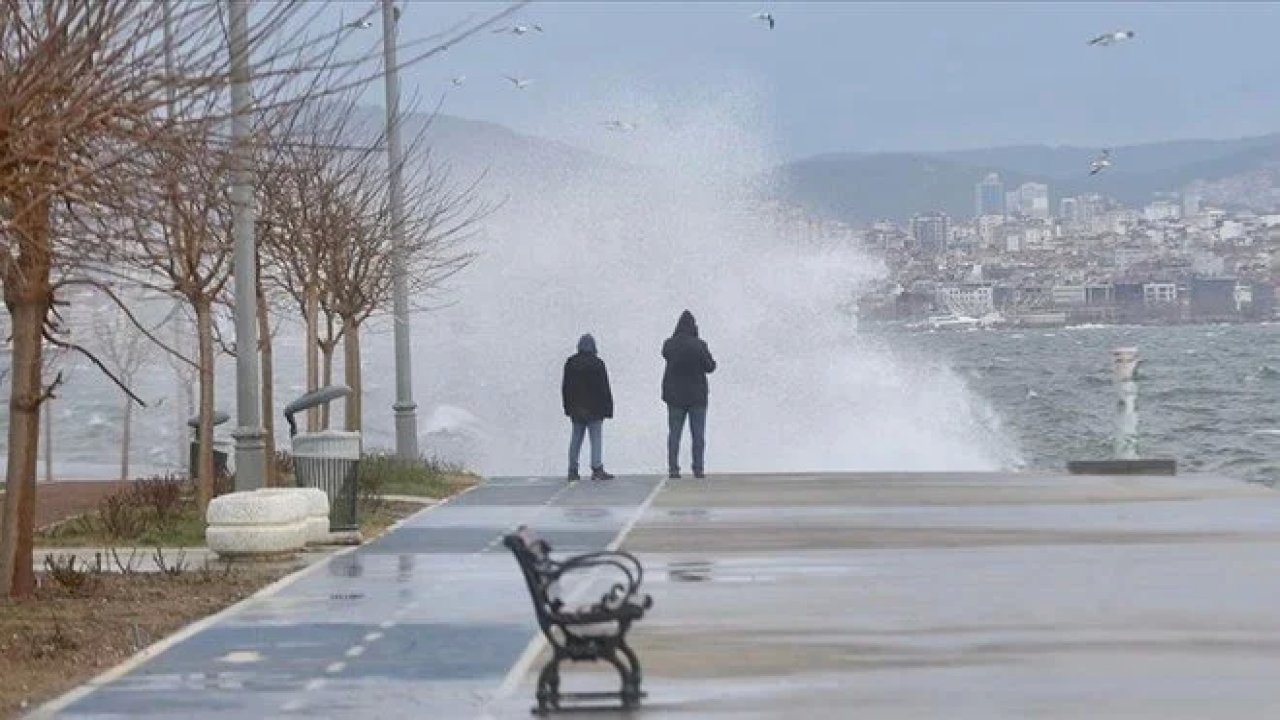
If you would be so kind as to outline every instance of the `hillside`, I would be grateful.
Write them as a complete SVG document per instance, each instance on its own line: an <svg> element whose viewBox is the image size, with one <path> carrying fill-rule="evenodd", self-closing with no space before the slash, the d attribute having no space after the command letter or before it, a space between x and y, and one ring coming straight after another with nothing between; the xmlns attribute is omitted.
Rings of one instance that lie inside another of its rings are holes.
<svg viewBox="0 0 1280 720"><path fill-rule="evenodd" d="M1097 149L1065 146L1015 146L931 153L893 153L824 155L788 163L771 172L770 179L783 198L835 218L851 222L866 222L883 218L904 219L918 212L941 209L957 217L969 217L973 211L974 184L989 172L999 172L1008 189L1030 180L1049 184L1053 206L1059 197L1096 191L1134 205L1148 202L1156 192L1179 191L1194 183L1199 191L1214 202L1230 202L1257 209L1269 209L1280 181L1280 134L1233 140L1193 140L1164 142L1112 148L1113 169L1097 176L1088 176L1089 161L1097 154ZM1234 188L1230 191L1215 195L1215 188ZM1241 186L1252 190L1241 194Z"/></svg>

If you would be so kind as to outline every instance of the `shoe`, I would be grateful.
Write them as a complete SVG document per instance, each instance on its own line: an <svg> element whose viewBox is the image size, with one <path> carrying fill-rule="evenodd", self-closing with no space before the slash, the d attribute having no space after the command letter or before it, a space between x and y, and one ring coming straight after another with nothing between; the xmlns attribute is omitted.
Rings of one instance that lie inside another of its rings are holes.
<svg viewBox="0 0 1280 720"><path fill-rule="evenodd" d="M580 476L577 470L571 470L567 475L567 482L575 482L580 480Z"/></svg>
<svg viewBox="0 0 1280 720"><path fill-rule="evenodd" d="M668 479L681 479L681 473L677 470L670 470L668 475Z"/></svg>
<svg viewBox="0 0 1280 720"><path fill-rule="evenodd" d="M706 477L705 473L702 471L694 471L694 477L697 479L705 479Z"/></svg>
<svg viewBox="0 0 1280 720"><path fill-rule="evenodd" d="M610 480L614 479L615 476L607 472L602 466L598 468L594 468L592 474L592 479L597 481Z"/></svg>

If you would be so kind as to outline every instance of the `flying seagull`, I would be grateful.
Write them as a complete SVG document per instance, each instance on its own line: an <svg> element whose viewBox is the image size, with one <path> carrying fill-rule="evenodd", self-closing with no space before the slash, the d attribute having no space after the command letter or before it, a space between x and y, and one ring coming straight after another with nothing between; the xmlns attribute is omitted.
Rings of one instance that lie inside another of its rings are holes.
<svg viewBox="0 0 1280 720"><path fill-rule="evenodd" d="M1131 39L1135 36L1135 32L1130 30L1122 30L1120 31L1115 31L1099 35L1090 40L1088 44L1092 46L1099 46L1104 47L1109 46Z"/></svg>
<svg viewBox="0 0 1280 720"><path fill-rule="evenodd" d="M1090 176L1096 175L1110 167L1111 163L1109 150L1104 149L1099 156L1093 159L1090 164Z"/></svg>
<svg viewBox="0 0 1280 720"><path fill-rule="evenodd" d="M461 87L465 83L466 79L466 75L462 75L451 78L451 82L454 87Z"/></svg>
<svg viewBox="0 0 1280 720"><path fill-rule="evenodd" d="M523 90L533 83L533 79L524 79L512 76L504 75L504 78L513 84L516 89Z"/></svg>
<svg viewBox="0 0 1280 720"><path fill-rule="evenodd" d="M771 13L762 11L755 14L751 17L766 22L771 30L775 28L775 19Z"/></svg>
<svg viewBox="0 0 1280 720"><path fill-rule="evenodd" d="M623 132L630 132L635 130L636 126L632 123L620 120L609 120L602 123L606 128L612 131Z"/></svg>
<svg viewBox="0 0 1280 720"><path fill-rule="evenodd" d="M373 25L372 21L366 19L364 20L354 21L346 24L345 27L356 29L370 29Z"/></svg>
<svg viewBox="0 0 1280 720"><path fill-rule="evenodd" d="M509 27L498 28L492 31L495 34L509 33L517 35L523 35L535 31L541 33L544 29L536 23L531 25L517 25Z"/></svg>

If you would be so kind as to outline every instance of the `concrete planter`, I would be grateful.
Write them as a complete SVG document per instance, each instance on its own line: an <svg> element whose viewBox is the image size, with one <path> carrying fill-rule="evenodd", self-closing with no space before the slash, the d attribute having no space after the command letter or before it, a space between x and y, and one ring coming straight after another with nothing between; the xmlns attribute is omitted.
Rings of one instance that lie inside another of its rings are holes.
<svg viewBox="0 0 1280 720"><path fill-rule="evenodd" d="M324 491L317 488L263 488L255 491L256 493L272 495L294 495L304 499L307 510L307 516L305 521L307 528L307 544L323 544L329 541L329 516L330 510L328 496Z"/></svg>
<svg viewBox="0 0 1280 720"><path fill-rule="evenodd" d="M290 554L302 549L309 539L308 518L309 501L305 495L294 493L264 493L259 491L234 492L215 498L210 502L206 514L206 542L210 550L223 557L236 558Z"/></svg>

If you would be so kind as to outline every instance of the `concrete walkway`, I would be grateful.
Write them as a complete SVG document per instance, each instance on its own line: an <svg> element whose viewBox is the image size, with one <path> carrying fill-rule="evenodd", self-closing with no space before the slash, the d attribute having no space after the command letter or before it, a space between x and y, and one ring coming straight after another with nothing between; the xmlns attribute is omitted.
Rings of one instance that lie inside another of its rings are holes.
<svg viewBox="0 0 1280 720"><path fill-rule="evenodd" d="M645 667L649 700L638 716L657 719L838 718L985 720L989 718L1257 718L1274 716L1280 697L1272 668L1280 658L1280 494L1258 486L1212 477L1104 478L991 474L855 474L715 477L708 481L671 481L644 510L658 480L632 478L604 484L515 479L491 482L413 519L372 544L319 563L279 592L252 601L105 685L59 706L62 717L245 717L511 719L528 717L537 665L526 662L536 631L527 593L499 537L518 523L534 525L562 552L603 548L638 518L624 545L642 558L655 607L632 635ZM613 674L577 665L564 672L565 691L614 687ZM616 718L613 711L578 715Z"/></svg>
<svg viewBox="0 0 1280 720"><path fill-rule="evenodd" d="M1161 720L1274 717L1280 709L1280 687L1273 670L1280 657L1280 492L1215 477L1095 478L1054 475L870 475L714 477L710 483L669 483L623 545L644 559L655 608L633 633L650 697L640 715L657 720L792 718L825 719L1157 718ZM535 689L531 675L513 696L490 706L491 718L525 718ZM565 677L563 689L599 689L617 683L611 674L578 671ZM617 717L603 711L577 717Z"/></svg>
<svg viewBox="0 0 1280 720"><path fill-rule="evenodd" d="M607 484L531 478L490 481L441 506L422 512L367 546L323 560L277 592L254 599L101 686L83 689L45 708L37 717L96 718L180 717L195 718L257 718L291 716L314 718L473 718L492 697L537 634L529 597L512 558L500 542L501 536L520 523L534 525L559 551L603 549L631 522L658 484L654 479L620 478Z"/></svg>

